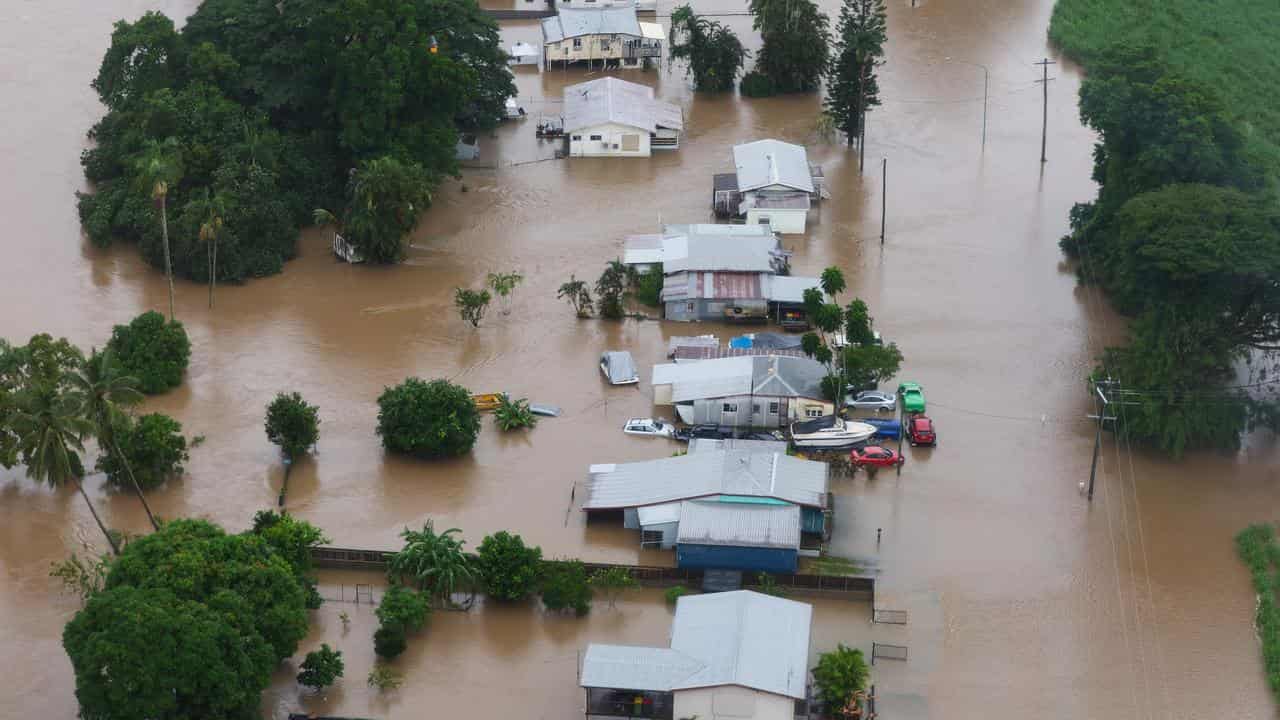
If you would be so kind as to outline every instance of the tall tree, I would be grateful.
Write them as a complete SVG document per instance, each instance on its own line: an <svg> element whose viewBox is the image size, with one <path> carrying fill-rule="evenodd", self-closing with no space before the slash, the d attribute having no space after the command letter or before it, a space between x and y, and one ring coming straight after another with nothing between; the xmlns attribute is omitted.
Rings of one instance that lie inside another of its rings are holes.
<svg viewBox="0 0 1280 720"><path fill-rule="evenodd" d="M460 529L452 528L436 533L432 524L429 520L420 531L413 531L406 528L401 534L405 541L403 549L391 557L388 573L391 578L399 582L411 582L432 595L444 606L453 606L452 598L455 594L469 590L473 600L477 574L472 561L463 551L465 541L455 535L460 533Z"/></svg>
<svg viewBox="0 0 1280 720"><path fill-rule="evenodd" d="M686 4L673 9L671 16L671 27L668 33L672 59L682 59L688 62L687 74L692 75L696 90L707 92L722 92L732 89L736 78L743 65L747 52L736 35L728 28L720 23L695 14L690 5Z"/></svg>
<svg viewBox="0 0 1280 720"><path fill-rule="evenodd" d="M217 271L217 255L219 235L222 231L230 197L224 192L211 193L208 187L205 187L194 208L188 211L194 211L201 220L199 225L198 236L201 242L205 245L208 261L209 292L208 307L213 308Z"/></svg>
<svg viewBox="0 0 1280 720"><path fill-rule="evenodd" d="M153 529L159 530L159 525L148 504L127 457L120 449L115 436L116 429L129 420L124 409L142 402L143 396L138 387L138 379L124 374L109 347L100 352L93 351L68 378L70 387L80 404L81 411L103 451L116 457L124 467L132 488L143 507Z"/></svg>
<svg viewBox="0 0 1280 720"><path fill-rule="evenodd" d="M176 186L182 175L182 170L179 144L175 138L169 137L162 141L148 140L142 152L135 160L135 170L138 181L149 193L156 207L160 211L165 270L168 284L169 304L169 320L174 321L174 290L171 255L168 231L167 202L170 186Z"/></svg>
<svg viewBox="0 0 1280 720"><path fill-rule="evenodd" d="M837 26L834 58L828 72L828 92L825 104L826 111L835 121L836 127L845 134L849 147L860 137L867 109L880 105L876 68L883 62L884 44L887 38L887 21L884 0L844 0Z"/></svg>
<svg viewBox="0 0 1280 720"><path fill-rule="evenodd" d="M830 52L829 19L812 0L750 0L749 9L753 16L753 28L761 33L763 44L757 56L755 71L770 79L774 91L782 93L810 92L817 89L827 69Z"/></svg>

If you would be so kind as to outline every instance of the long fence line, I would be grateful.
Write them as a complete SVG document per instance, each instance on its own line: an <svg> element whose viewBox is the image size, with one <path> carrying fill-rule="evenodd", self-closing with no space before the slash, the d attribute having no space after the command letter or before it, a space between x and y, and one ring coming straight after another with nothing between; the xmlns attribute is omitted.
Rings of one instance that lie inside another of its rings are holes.
<svg viewBox="0 0 1280 720"><path fill-rule="evenodd" d="M795 593L838 596L854 600L865 600L874 604L875 578L871 575L826 575L802 573L769 574L774 585ZM582 561L588 575L598 570L622 568L643 587L668 587L683 585L692 588L701 587L704 574L703 570L668 567ZM314 547L312 551L312 560L318 568L386 571L392 551L327 547ZM743 587L759 587L759 575L743 573Z"/></svg>

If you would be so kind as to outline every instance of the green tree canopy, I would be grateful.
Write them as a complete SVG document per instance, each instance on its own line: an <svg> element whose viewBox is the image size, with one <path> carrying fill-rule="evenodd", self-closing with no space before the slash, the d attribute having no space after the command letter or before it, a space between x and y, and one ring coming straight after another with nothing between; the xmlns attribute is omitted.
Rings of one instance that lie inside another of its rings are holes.
<svg viewBox="0 0 1280 720"><path fill-rule="evenodd" d="M255 514L251 532L265 541L276 553L288 563L305 594L307 607L313 609L320 607L321 599L316 588L317 582L313 572L312 549L331 541L319 528L286 512L277 513L266 509Z"/></svg>
<svg viewBox="0 0 1280 720"><path fill-rule="evenodd" d="M780 93L812 92L818 88L827 69L830 52L829 19L812 0L751 0L749 8L753 16L753 28L761 33L763 43L757 57L754 71L768 79L772 91Z"/></svg>
<svg viewBox="0 0 1280 720"><path fill-rule="evenodd" d="M320 421L317 406L308 404L298 392L280 393L267 407L265 429L269 441L279 446L287 458L298 458L318 442Z"/></svg>
<svg viewBox="0 0 1280 720"><path fill-rule="evenodd" d="M844 0L837 25L834 55L828 73L828 91L824 106L827 112L834 120L837 129L844 133L850 146L860 135L866 110L880 105L878 83L875 70L883 61L884 52L883 47L887 39L886 9L883 0Z"/></svg>
<svg viewBox="0 0 1280 720"><path fill-rule="evenodd" d="M542 553L539 546L527 547L520 535L501 531L485 537L477 549L477 565L486 590L490 597L506 601L523 600L536 589L540 577Z"/></svg>
<svg viewBox="0 0 1280 720"><path fill-rule="evenodd" d="M108 347L114 354L124 372L137 379L141 390L149 394L162 393L179 385L187 367L190 355L190 344L184 327L180 322L166 321L163 315L154 311L147 311L136 317L127 325L115 325Z"/></svg>
<svg viewBox="0 0 1280 720"><path fill-rule="evenodd" d="M468 452L472 449L480 428L479 413L468 391L445 380L424 381L418 378L409 378L398 386L386 388L378 400L379 410L377 432L387 450L411 454L423 458L439 458L457 456Z"/></svg>
<svg viewBox="0 0 1280 720"><path fill-rule="evenodd" d="M818 664L813 671L814 680L818 687L820 696L829 708L838 709L844 708L859 692L865 690L869 674L869 668L860 649L851 649L841 643L836 650L820 654Z"/></svg>
<svg viewBox="0 0 1280 720"><path fill-rule="evenodd" d="M296 678L299 684L318 690L331 685L344 674L344 664L341 651L335 651L326 644L322 644L318 650L307 653L300 667L300 671Z"/></svg>
<svg viewBox="0 0 1280 720"><path fill-rule="evenodd" d="M104 452L97 460L96 469L106 474L109 483L121 489L131 489L134 478L141 490L156 489L169 479L183 474L185 462L189 459L187 442L179 422L161 413L150 413L133 420L127 417L118 420L112 435L119 453ZM130 468L133 474L132 479L128 472Z"/></svg>
<svg viewBox="0 0 1280 720"><path fill-rule="evenodd" d="M687 74L692 76L696 90L707 92L723 92L732 89L747 54L736 34L719 22L696 16L690 5L686 4L672 10L669 37L671 58L687 60Z"/></svg>
<svg viewBox="0 0 1280 720"><path fill-rule="evenodd" d="M388 569L388 577L397 583L411 583L433 596L443 605L451 605L454 594L475 590L476 571L472 559L464 551L465 541L456 536L462 531L454 527L437 533L429 520L420 531L406 529L400 534L405 542L403 548L391 557Z"/></svg>
<svg viewBox="0 0 1280 720"><path fill-rule="evenodd" d="M591 608L592 590L584 565L579 560L558 560L549 562L544 566L540 592L542 601L547 610L558 612L571 610L579 617L587 615Z"/></svg>

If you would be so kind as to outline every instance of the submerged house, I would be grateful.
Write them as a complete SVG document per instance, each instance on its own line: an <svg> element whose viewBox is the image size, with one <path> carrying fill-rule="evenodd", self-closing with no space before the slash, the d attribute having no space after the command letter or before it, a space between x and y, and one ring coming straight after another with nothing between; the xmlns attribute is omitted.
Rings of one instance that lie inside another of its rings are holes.
<svg viewBox="0 0 1280 720"><path fill-rule="evenodd" d="M639 68L651 59L661 60L666 36L659 24L638 22L636 15L637 8L633 5L610 5L594 7L588 4L581 6L559 6L555 16L543 19L541 25L543 40L543 63L548 70L553 62L570 63L585 62L589 67L598 62L603 67Z"/></svg>
<svg viewBox="0 0 1280 720"><path fill-rule="evenodd" d="M822 383L827 371L821 364L809 358L771 355L733 357L654 365L652 373L655 405L672 405L681 421L691 424L709 423L729 428L785 428L795 421L833 415L835 406L823 396Z"/></svg>
<svg viewBox="0 0 1280 720"><path fill-rule="evenodd" d="M809 164L805 147L770 139L734 146L733 151L735 172L714 175L712 204L716 215L722 218L744 218L747 225L765 224L781 234L801 234L805 232L808 211L814 202L822 198L824 181L821 167Z"/></svg>
<svg viewBox="0 0 1280 720"><path fill-rule="evenodd" d="M686 455L640 462L590 465L582 508L590 520L620 515L625 528L639 530L641 547L675 550L678 567L724 569L757 572L794 572L800 555L817 554L829 531L828 469L826 464L788 456L784 447L731 446L697 450Z"/></svg>
<svg viewBox="0 0 1280 720"><path fill-rule="evenodd" d="M666 319L681 321L717 320L722 321L764 321L782 316L782 306L793 307L797 296L802 300L803 288L819 286L818 278L789 277L789 254L781 245L776 233L764 225L689 224L664 226L661 233L630 236L625 240L623 262L641 272L661 270L664 276L661 298Z"/></svg>
<svg viewBox="0 0 1280 720"><path fill-rule="evenodd" d="M678 599L668 647L645 647L590 643L583 658L580 684L586 691L586 718L599 720L642 717L666 720L681 718L732 718L744 720L788 720L808 716L807 695L812 607L807 604L744 590L687 596Z"/></svg>
<svg viewBox="0 0 1280 720"><path fill-rule="evenodd" d="M680 134L683 130L683 115L680 106L656 99L651 87L610 77L604 77L564 88L564 133L569 137L569 156L628 157L649 157L652 150L678 150Z"/></svg>

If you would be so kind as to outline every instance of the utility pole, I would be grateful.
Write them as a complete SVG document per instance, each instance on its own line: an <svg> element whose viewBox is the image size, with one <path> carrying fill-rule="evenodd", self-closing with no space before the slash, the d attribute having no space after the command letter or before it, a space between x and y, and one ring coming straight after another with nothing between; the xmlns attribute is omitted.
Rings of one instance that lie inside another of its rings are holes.
<svg viewBox="0 0 1280 720"><path fill-rule="evenodd" d="M886 214L887 206L887 158L882 159L882 219L880 239L882 247L885 241Z"/></svg>
<svg viewBox="0 0 1280 720"><path fill-rule="evenodd" d="M985 144L987 132L987 118L988 108L989 86L989 69L984 65L980 65L984 71L984 99L983 114L982 137L982 150L985 151Z"/></svg>
<svg viewBox="0 0 1280 720"><path fill-rule="evenodd" d="M1091 503L1094 493L1096 471L1100 450L1101 436L1105 421L1110 421L1114 422L1117 418L1109 413L1112 401L1106 393L1119 383L1108 376L1105 380L1094 380L1094 392L1099 397L1098 414L1087 416L1091 419L1096 419L1095 443L1092 457L1090 475L1087 490L1087 498Z"/></svg>
<svg viewBox="0 0 1280 720"><path fill-rule="evenodd" d="M1043 107L1042 142L1041 163L1046 162L1047 128L1047 96L1048 82L1052 79L1047 76L1048 66L1057 62L1044 58L1043 60L1033 64L1043 67L1043 78L1035 82L1043 83Z"/></svg>

